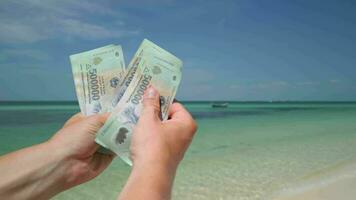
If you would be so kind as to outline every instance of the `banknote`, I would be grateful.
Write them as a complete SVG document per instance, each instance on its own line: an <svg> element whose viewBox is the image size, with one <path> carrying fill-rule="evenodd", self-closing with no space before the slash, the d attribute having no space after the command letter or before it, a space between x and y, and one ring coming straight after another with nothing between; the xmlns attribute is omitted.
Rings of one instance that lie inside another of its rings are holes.
<svg viewBox="0 0 356 200"><path fill-rule="evenodd" d="M129 86L136 72L137 68L141 61L141 58L146 54L151 51L152 52L156 55L159 55L163 57L167 57L171 56L171 54L147 39L144 39L132 59L127 68L127 72L125 77L120 81L119 85L114 93L114 97L111 101L111 111L113 110L120 100Z"/></svg>
<svg viewBox="0 0 356 200"><path fill-rule="evenodd" d="M70 56L70 60L72 69L77 97L81 111L85 115L90 115L98 113L107 112L110 107L110 101L114 96L118 83L125 77L125 66L123 52L121 46L117 45L108 45L103 47L80 53L76 54Z"/></svg>
<svg viewBox="0 0 356 200"><path fill-rule="evenodd" d="M147 48L144 54L141 55L140 60L136 67L136 71L128 87L117 105L116 105L109 118L101 129L99 130L95 141L102 146L111 150L126 162L127 164L132 165L130 158L130 146L133 128L138 121L141 113L142 105L142 100L144 92L150 83L160 94L160 98L162 119L165 120L168 118L168 111L177 91L181 78L182 61L173 55L162 49L158 51L153 48Z"/></svg>

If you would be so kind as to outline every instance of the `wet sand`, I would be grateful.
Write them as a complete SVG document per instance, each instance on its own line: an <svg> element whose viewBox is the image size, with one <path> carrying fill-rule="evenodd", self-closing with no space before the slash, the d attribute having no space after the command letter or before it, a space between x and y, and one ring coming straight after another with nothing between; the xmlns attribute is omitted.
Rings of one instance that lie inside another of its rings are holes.
<svg viewBox="0 0 356 200"><path fill-rule="evenodd" d="M274 199L277 200L354 200L356 197L356 178L348 178L346 179L337 181L333 183L323 186L319 188L315 188L311 189L299 194L281 196L281 197Z"/></svg>
<svg viewBox="0 0 356 200"><path fill-rule="evenodd" d="M341 171L339 170L334 171L334 178L327 180L320 180L316 183L308 184L312 186L300 187L299 189L289 190L273 200L356 200L356 162Z"/></svg>

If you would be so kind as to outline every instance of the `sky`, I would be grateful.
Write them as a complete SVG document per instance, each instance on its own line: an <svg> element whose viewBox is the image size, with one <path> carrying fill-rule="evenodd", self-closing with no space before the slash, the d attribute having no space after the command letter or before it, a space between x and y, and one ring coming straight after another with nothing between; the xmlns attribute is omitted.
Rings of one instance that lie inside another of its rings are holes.
<svg viewBox="0 0 356 200"><path fill-rule="evenodd" d="M293 1L279 0L269 1L247 0L120 0L114 1L56 0L1 0L0 7L0 100L76 100L69 55L110 44L119 44L123 47L126 63L128 63L143 39L147 38L183 60L183 77L177 96L181 100L235 100L240 101L301 100L356 101L356 2L351 0L336 1L332 0L297 0Z"/></svg>

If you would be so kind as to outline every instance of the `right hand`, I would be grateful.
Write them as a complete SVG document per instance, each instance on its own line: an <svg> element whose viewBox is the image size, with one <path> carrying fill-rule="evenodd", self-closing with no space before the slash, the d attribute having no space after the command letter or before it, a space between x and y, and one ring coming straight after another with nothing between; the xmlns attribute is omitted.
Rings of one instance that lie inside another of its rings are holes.
<svg viewBox="0 0 356 200"><path fill-rule="evenodd" d="M197 129L197 125L187 110L180 103L173 103L170 109L169 116L169 120L165 121L161 121L159 117L160 113L159 94L151 85L145 92L143 103L143 110L138 123L134 129L131 147L131 158L133 162L133 167L151 165L168 168L175 170L180 162L183 158L184 154L189 146Z"/></svg>

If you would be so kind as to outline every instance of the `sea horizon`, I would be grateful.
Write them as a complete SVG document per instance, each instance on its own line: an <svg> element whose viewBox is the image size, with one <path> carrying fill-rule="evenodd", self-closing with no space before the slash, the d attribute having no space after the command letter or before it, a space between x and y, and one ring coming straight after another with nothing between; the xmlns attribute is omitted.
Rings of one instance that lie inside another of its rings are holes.
<svg viewBox="0 0 356 200"><path fill-rule="evenodd" d="M240 104L259 103L263 103L274 104L272 103L281 104L279 103L288 104L297 104L295 103L307 104L311 103L312 104L325 104L323 103L332 104L345 104L352 103L350 104L356 103L356 100L343 101L337 100L282 100L245 100L247 101L241 100L178 100L178 102L180 102L184 104L189 104L210 103L235 103ZM62 104L69 105L78 105L78 101L74 100L59 100L61 101L55 100L0 100L0 105L22 105L26 104L35 105L55 105L59 104L64 105Z"/></svg>

